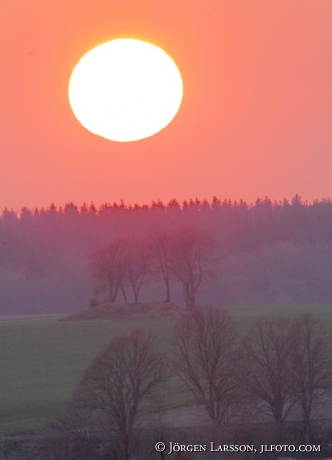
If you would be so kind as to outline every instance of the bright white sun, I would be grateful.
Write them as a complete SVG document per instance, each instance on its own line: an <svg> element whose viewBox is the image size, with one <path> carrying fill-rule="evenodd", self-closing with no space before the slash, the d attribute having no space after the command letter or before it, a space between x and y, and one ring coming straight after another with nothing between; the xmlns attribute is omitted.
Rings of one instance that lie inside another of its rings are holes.
<svg viewBox="0 0 332 460"><path fill-rule="evenodd" d="M71 107L76 117L84 127L95 134L114 141L125 142L137 140L151 136L167 126L179 110L183 94L183 85L181 75L175 63L162 49L149 43L132 39L117 39L100 45L86 53L77 64L72 73L69 84L69 99Z"/></svg>

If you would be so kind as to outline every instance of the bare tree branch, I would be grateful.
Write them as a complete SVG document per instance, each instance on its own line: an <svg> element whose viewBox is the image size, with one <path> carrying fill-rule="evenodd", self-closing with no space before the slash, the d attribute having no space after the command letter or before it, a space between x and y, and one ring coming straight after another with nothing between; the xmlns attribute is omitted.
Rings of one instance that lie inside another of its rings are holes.
<svg viewBox="0 0 332 460"><path fill-rule="evenodd" d="M176 230L172 235L171 244L172 242L172 271L177 279L182 283L184 296L187 307L191 309L195 307L196 301L196 295L199 289L208 276L211 276L214 270L216 258L212 256L215 246L211 234L205 231L192 226L185 226Z"/></svg>
<svg viewBox="0 0 332 460"><path fill-rule="evenodd" d="M174 335L174 368L176 373L194 396L197 403L203 405L214 424L219 425L225 423L232 407L239 399L239 375L235 366L239 363L236 342L235 325L230 316L225 312L212 307L197 308L191 316L183 317L175 328Z"/></svg>
<svg viewBox="0 0 332 460"><path fill-rule="evenodd" d="M108 291L109 299L111 303L115 303L119 290L123 290L123 285L128 267L128 260L129 256L128 249L125 238L121 237L116 237L111 242L100 247L93 251L91 255L90 269L93 275L99 282L99 288Z"/></svg>
<svg viewBox="0 0 332 460"><path fill-rule="evenodd" d="M290 333L291 321L285 318L264 318L257 321L255 325L250 331L244 341L245 359L247 376L245 380L245 386L247 393L255 399L256 409L273 418L276 425L276 435L278 439L281 434L282 425L291 409L294 404L294 400L291 389L292 384L290 356L291 350L291 335Z"/></svg>
<svg viewBox="0 0 332 460"><path fill-rule="evenodd" d="M150 275L151 259L150 254L147 248L147 241L138 236L128 235L126 238L126 245L128 249L129 256L128 257L128 263L126 276L126 280L132 291L135 303L137 303L142 286L146 283Z"/></svg>
<svg viewBox="0 0 332 460"><path fill-rule="evenodd" d="M291 364L293 384L293 391L294 397L301 408L304 433L304 439L306 443L310 443L310 423L316 403L321 400L324 394L330 387L332 383L331 337L331 333L320 320L309 313L305 313L299 318L294 321L291 331L292 338L291 349Z"/></svg>
<svg viewBox="0 0 332 460"><path fill-rule="evenodd" d="M166 379L161 353L156 350L156 338L154 334L148 333L138 328L132 334L114 339L109 345L93 362L84 373L83 377L74 395L74 403L77 408L90 408L94 410L99 410L107 414L110 419L117 427L121 431L125 453L125 459L129 458L130 452L130 443L135 421L139 407L144 400L151 395L152 390Z"/></svg>

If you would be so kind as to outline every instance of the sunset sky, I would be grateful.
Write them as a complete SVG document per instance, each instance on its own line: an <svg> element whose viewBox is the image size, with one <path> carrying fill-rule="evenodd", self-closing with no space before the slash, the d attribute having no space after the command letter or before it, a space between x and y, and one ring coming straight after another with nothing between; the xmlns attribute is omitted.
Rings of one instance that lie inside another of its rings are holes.
<svg viewBox="0 0 332 460"><path fill-rule="evenodd" d="M1 109L0 165L0 213L5 206L18 211L23 207L47 207L53 202L59 206L71 201L77 204L113 202L123 199L126 204L147 203L160 199L166 203L171 199L205 198L211 200L213 196L251 202L267 196L273 200L290 199L296 194L310 201L332 195L332 0L327 0L5 0L1 0L1 54L0 93ZM145 140L125 143L113 142L90 133L76 119L68 102L68 82L75 64L90 48L117 38L137 38L161 47L175 60L182 74L184 89L182 106L174 119L164 130Z"/></svg>

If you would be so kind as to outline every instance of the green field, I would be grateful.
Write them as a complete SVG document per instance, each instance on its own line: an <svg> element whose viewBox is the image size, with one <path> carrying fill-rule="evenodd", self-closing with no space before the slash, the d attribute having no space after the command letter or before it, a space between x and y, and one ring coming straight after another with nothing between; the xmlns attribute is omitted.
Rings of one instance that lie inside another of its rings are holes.
<svg viewBox="0 0 332 460"><path fill-rule="evenodd" d="M55 317L34 319L0 320L0 428L0 434L20 430L41 429L50 422L55 414L62 409L70 398L75 387L79 381L83 371L100 350L104 348L115 335L127 333L139 325L157 333L164 344L171 335L175 320L113 321L73 322L59 322ZM272 308L262 307L237 308L232 311L244 333L257 318L266 315L288 314L293 315L310 310L327 323L332 325L332 306L319 306L314 307L278 307Z"/></svg>

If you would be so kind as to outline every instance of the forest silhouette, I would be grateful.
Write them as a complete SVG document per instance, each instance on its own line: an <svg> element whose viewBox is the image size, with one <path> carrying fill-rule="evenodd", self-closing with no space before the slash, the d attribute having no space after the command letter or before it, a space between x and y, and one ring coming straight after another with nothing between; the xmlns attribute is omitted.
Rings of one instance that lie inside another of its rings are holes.
<svg viewBox="0 0 332 460"><path fill-rule="evenodd" d="M70 313L87 307L92 298L98 297L99 301L107 300L103 293L95 291L96 283L89 266L93 252L118 237L149 238L163 231L173 232L185 226L205 232L213 238L216 263L212 274L200 285L196 295L196 304L214 304L219 306L254 305L277 305L332 303L332 203L330 199L306 203L297 194L291 201L273 202L267 198L257 200L252 206L244 202L222 201L215 197L211 202L196 199L180 203L174 199L167 204L158 201L148 205L132 205L126 206L123 202L103 205L98 208L93 204L79 207L70 202L60 209L53 204L47 209L24 209L19 213L5 209L0 219L0 310L1 314L42 313ZM165 297L165 287L162 280L152 276L145 281L140 294L140 301L162 301ZM172 274L169 281L172 301L184 305L183 288L179 279ZM131 302L135 299L129 292L127 301Z"/></svg>

